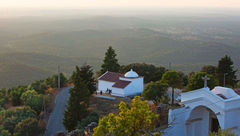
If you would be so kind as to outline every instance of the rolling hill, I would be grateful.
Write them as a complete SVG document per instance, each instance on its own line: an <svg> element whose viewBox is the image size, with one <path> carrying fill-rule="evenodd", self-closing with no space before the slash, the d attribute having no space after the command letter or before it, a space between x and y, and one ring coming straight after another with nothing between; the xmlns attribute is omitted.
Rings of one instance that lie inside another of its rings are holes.
<svg viewBox="0 0 240 136"><path fill-rule="evenodd" d="M235 63L237 69L240 65L240 41L238 37L240 36L240 21L239 17L224 16L224 17L201 16L173 17L160 16L148 17L120 17L98 16L99 17L80 18L76 17L71 19L57 18L52 19L24 17L25 18L6 19L0 23L0 88L14 86L20 84L25 84L37 79L41 79L56 73L57 64L61 66L61 70L69 76L76 65L81 65L85 62L93 66L95 70L99 69L106 50L108 46L113 46L118 55L119 63L126 64L134 62L141 62L150 63L167 67L170 61L174 69L186 72L197 71L204 65L209 64L216 64L219 59L226 54L231 56Z"/></svg>

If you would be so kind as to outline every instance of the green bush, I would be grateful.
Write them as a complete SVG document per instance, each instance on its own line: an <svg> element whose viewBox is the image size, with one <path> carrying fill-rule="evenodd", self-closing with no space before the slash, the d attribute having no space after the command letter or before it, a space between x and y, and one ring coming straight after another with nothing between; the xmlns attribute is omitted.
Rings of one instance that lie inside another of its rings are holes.
<svg viewBox="0 0 240 136"><path fill-rule="evenodd" d="M42 94L38 94L35 90L30 90L26 91L26 92L22 94L21 99L24 103L25 105L30 107L34 110L39 114L41 112L44 102L44 96Z"/></svg>
<svg viewBox="0 0 240 136"><path fill-rule="evenodd" d="M77 129L81 130L82 132L86 126L92 122L94 122L98 123L99 119L99 116L97 112L91 111L90 111L87 117L83 119L79 122L78 123Z"/></svg>
<svg viewBox="0 0 240 136"><path fill-rule="evenodd" d="M27 90L27 87L25 86L20 86L18 87L9 89L10 97L13 105L16 106L23 104L22 103L21 99L20 98L23 93Z"/></svg>
<svg viewBox="0 0 240 136"><path fill-rule="evenodd" d="M44 80L44 85L45 83L47 87L56 88L58 87L58 75L53 75L52 77L48 77L48 78ZM62 87L67 83L67 79L63 73L60 73L60 79L61 83L60 81L60 86Z"/></svg>
<svg viewBox="0 0 240 136"><path fill-rule="evenodd" d="M16 125L14 133L14 136L35 136L39 135L40 131L41 133L42 128L39 128L37 119L33 118L28 118L24 120L23 120Z"/></svg>
<svg viewBox="0 0 240 136"><path fill-rule="evenodd" d="M0 136L11 136L11 133L8 132L8 130L4 130L2 126L0 126Z"/></svg>
<svg viewBox="0 0 240 136"><path fill-rule="evenodd" d="M48 86L47 85L43 80L38 80L40 81L36 81L29 85L28 89L31 90L35 90L37 93L42 94L46 91L44 90L47 90Z"/></svg>
<svg viewBox="0 0 240 136"><path fill-rule="evenodd" d="M229 130L223 130L219 129L218 132L213 132L209 133L209 135L207 136L238 136Z"/></svg>
<svg viewBox="0 0 240 136"><path fill-rule="evenodd" d="M36 117L36 112L34 111L29 107L19 107L13 110L2 110L0 113L0 126L3 126L3 129L7 130L11 133L15 132L14 131L15 126L20 122L23 120L25 120L27 118L32 117L32 118Z"/></svg>

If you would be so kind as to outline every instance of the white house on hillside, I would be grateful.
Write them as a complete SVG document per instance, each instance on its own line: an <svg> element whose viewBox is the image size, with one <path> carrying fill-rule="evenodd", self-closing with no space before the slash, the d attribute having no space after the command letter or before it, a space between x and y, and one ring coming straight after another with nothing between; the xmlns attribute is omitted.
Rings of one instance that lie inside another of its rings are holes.
<svg viewBox="0 0 240 136"><path fill-rule="evenodd" d="M229 88L219 87L215 87L212 91L208 87L196 90L184 93L182 93L182 97L181 102L184 106L180 108L169 111L169 119L170 127L165 130L165 135L173 135L177 134L179 136L206 136L211 131L217 131L218 128L225 129L230 129L239 136L240 134L240 100L239 91L235 91Z"/></svg>
<svg viewBox="0 0 240 136"><path fill-rule="evenodd" d="M98 88L97 92L101 92L105 93L109 90L111 90L111 95L116 96L124 97L132 95L136 95L140 93L142 93L144 85L144 77L139 76L138 74L131 69L131 70L124 75L119 73L111 72L108 71L102 75L98 78Z"/></svg>

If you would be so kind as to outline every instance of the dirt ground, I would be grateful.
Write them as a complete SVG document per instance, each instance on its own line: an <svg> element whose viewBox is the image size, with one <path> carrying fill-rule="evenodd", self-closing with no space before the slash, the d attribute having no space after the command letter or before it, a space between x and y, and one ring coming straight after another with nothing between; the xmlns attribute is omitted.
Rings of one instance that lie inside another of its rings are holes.
<svg viewBox="0 0 240 136"><path fill-rule="evenodd" d="M119 112L118 108L118 104L119 105L121 101L125 101L124 102L129 104L131 103L131 99L130 98L126 98L116 97L116 99L115 100L111 100L100 98L95 97L95 95L93 95L90 97L89 110L93 110L99 113L100 117L108 115L109 113L113 113L115 114Z"/></svg>

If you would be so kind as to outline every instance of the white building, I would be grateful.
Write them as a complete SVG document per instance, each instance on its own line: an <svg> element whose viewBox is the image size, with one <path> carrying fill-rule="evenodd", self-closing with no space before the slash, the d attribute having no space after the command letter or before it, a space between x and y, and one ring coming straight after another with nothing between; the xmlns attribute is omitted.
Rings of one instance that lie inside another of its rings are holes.
<svg viewBox="0 0 240 136"><path fill-rule="evenodd" d="M124 97L132 95L136 95L142 93L144 85L144 77L139 76L137 73L132 70L131 70L124 75L119 73L111 72L108 71L102 75L98 78L98 88L97 92L101 92L106 93L107 90L111 90L111 95L116 96Z"/></svg>
<svg viewBox="0 0 240 136"><path fill-rule="evenodd" d="M239 136L240 134L240 99L239 92L233 90L229 88L219 87L215 87L212 91L208 88L204 88L184 93L182 93L181 102L184 106L180 108L169 111L169 124L172 124L165 131L165 135L169 135L188 136L206 136L211 131L217 131L218 128L225 129L230 129Z"/></svg>

